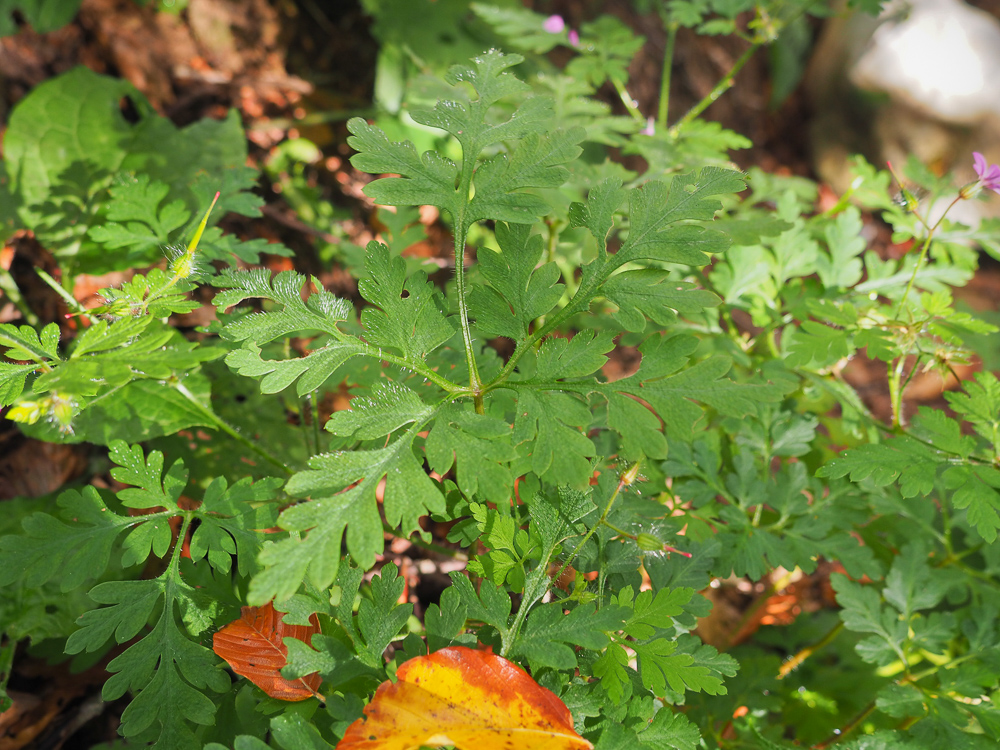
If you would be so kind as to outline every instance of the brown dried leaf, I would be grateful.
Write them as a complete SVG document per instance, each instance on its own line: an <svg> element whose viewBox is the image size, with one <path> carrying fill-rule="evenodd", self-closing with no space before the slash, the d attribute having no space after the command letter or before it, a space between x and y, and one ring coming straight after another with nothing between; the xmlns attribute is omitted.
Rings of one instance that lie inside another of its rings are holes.
<svg viewBox="0 0 1000 750"><path fill-rule="evenodd" d="M230 665L234 672L248 679L273 698L289 701L300 701L315 696L321 682L319 674L311 674L295 680L287 680L281 676L280 671L287 663L287 649L283 643L283 638L291 637L309 644L313 634L321 632L315 613L310 618L311 626L287 625L282 621L284 613L276 611L270 602L261 607L242 607L241 618L230 623L213 636L213 650Z"/></svg>

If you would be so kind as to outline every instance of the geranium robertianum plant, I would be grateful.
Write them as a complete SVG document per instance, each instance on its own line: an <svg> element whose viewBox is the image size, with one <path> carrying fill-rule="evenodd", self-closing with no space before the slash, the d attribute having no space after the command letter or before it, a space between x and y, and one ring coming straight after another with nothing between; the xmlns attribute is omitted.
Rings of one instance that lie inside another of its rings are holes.
<svg viewBox="0 0 1000 750"><path fill-rule="evenodd" d="M448 73L449 97L411 118L450 135L446 152L421 151L361 119L349 121L355 168L380 175L365 191L377 204L396 207L384 237L363 250L357 303L335 297L314 277L239 267L269 247L231 240L210 225L219 212L256 209L241 165L213 161L218 188L182 188L184 166L155 164L146 131L176 134L152 115L135 125L107 122L117 135L86 190L93 211L47 200L67 165L43 163L22 171L20 221L61 245L66 269L145 258L167 241L186 248L170 265L105 292L106 307L73 337L55 327L1 326L0 397L29 432L51 440L107 443L116 492L89 487L61 492L57 505L19 503L0 540L0 614L7 664L22 637L108 669L104 698L131 697L120 727L128 743L169 747L343 747L440 745L485 748L517 736L524 747L654 748L828 746L891 748L993 747L1000 738L996 623L1000 386L987 369L945 394L951 411L908 405L905 385L926 367L949 373L977 352L989 363L992 325L956 308L950 290L969 280L977 262L971 238L995 254L995 222L973 229L929 216L929 204L994 188L995 169L976 156L977 182L960 190L911 161L901 206L890 200L888 175L858 160L851 194L821 214L809 181L735 172L691 145L700 117L619 123L602 109L569 112L513 72L523 58L490 51ZM840 566L831 579L838 605L729 649L698 637L712 583L736 577L763 584L755 606L825 560ZM398 569L385 561L386 534L467 563L418 620ZM405 254L420 204L439 207L453 235L454 275L443 284ZM26 99L7 136L32 154L31 117L61 85L117 102L118 84L77 72ZM885 363L892 413L872 414L843 376L844 365L861 354ZM214 286L218 323L189 339L169 324L198 279ZM620 75L626 51L602 56L592 40L619 30L602 20L580 30L577 76ZM860 209L877 210L914 249L900 260L885 260L866 248ZM661 154L643 175L625 173L591 148L596 132ZM233 669L246 675L268 658L263 690L229 674L216 654L228 623L243 623ZM495 26L534 24L544 43L569 31L536 14L492 15ZM319 396L343 383L354 398L319 426ZM433 694L469 719L469 736L436 712ZM185 135L193 142L229 125L208 124ZM507 670L509 694L482 670ZM447 540L429 535L427 518L447 525ZM628 368L613 380L608 359ZM208 440L182 430L214 429Z"/></svg>

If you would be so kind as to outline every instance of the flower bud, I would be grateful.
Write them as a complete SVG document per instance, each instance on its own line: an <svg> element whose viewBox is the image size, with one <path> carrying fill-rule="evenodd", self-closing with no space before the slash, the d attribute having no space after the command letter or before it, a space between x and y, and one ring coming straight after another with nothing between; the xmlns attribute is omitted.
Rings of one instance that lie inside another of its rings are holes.
<svg viewBox="0 0 1000 750"><path fill-rule="evenodd" d="M636 540L640 550L647 552L658 552L663 550L664 543L655 536L644 532L637 535Z"/></svg>

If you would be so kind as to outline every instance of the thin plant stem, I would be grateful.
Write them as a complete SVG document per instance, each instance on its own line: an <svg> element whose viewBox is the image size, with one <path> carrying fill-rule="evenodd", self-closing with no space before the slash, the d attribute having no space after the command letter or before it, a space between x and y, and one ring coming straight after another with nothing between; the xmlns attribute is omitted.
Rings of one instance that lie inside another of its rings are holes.
<svg viewBox="0 0 1000 750"><path fill-rule="evenodd" d="M898 320L899 319L906 301L913 287L916 277L926 258L934 233L950 210L958 201L962 199L962 193L959 193L948 206L935 224L928 228L928 233L922 245L919 256L905 290L901 298L895 316Z"/></svg>
<svg viewBox="0 0 1000 750"><path fill-rule="evenodd" d="M896 362L890 373L889 382L892 417L892 426L894 430L899 430L902 426L901 402L902 396L902 392L901 383L902 373L905 363L905 355L899 357Z"/></svg>
<svg viewBox="0 0 1000 750"><path fill-rule="evenodd" d="M33 327L37 327L39 323L38 317L27 304L10 272L0 269L0 289L13 303L21 313L26 323Z"/></svg>
<svg viewBox="0 0 1000 750"><path fill-rule="evenodd" d="M765 43L761 42L754 42L738 59L733 66L704 98L696 104L676 123L670 129L670 134L676 137L687 125L701 114L704 110L718 99L725 92L734 85L734 79L736 75L745 65L753 55Z"/></svg>
<svg viewBox="0 0 1000 750"><path fill-rule="evenodd" d="M847 725L837 733L832 735L825 740L817 744L812 746L812 750L822 750L840 742L856 729L859 726L875 711L876 707L875 701L872 701Z"/></svg>
<svg viewBox="0 0 1000 750"><path fill-rule="evenodd" d="M480 414L485 413L482 391L482 382L478 372L470 326L464 263L465 243L469 226L465 214L467 204L463 203L459 216L455 217L454 248L456 291L458 298L460 323L469 374L470 390L474 399L475 411ZM471 187L474 162L470 158L464 158L459 190L461 195L468 197Z"/></svg>
<svg viewBox="0 0 1000 750"><path fill-rule="evenodd" d="M636 461L621 475L619 482L608 501L598 522L589 529L581 541L570 554L554 578L559 580L578 554L593 535L598 527L606 525L606 520L614 503L623 488L631 483L628 477L634 477L638 471L641 461Z"/></svg>
<svg viewBox="0 0 1000 750"><path fill-rule="evenodd" d="M319 405L315 399L315 391L308 393L307 400L309 405L313 436L315 453L321 452L320 443L321 435L319 423Z"/></svg>
<svg viewBox="0 0 1000 750"><path fill-rule="evenodd" d="M777 679L783 679L800 666L808 658L815 653L831 643L844 629L844 623L839 621L830 631L814 644L804 647L782 664L778 672Z"/></svg>
<svg viewBox="0 0 1000 750"><path fill-rule="evenodd" d="M294 471L278 459L241 434L237 429L230 425L201 403L180 381L172 383L173 387L192 404L203 417L209 421L210 425L230 436L239 443L278 468L287 475L291 475Z"/></svg>
<svg viewBox="0 0 1000 750"><path fill-rule="evenodd" d="M646 120L637 106L635 101L630 95L622 82L614 78L609 78L610 81L617 92L623 104L630 115L639 122L645 124Z"/></svg>
<svg viewBox="0 0 1000 750"><path fill-rule="evenodd" d="M76 313L85 316L92 322L96 320L93 316L89 314L87 309L82 305L58 282L54 278L41 268L34 268L35 272L42 280L47 285L61 297L66 303L69 308Z"/></svg>
<svg viewBox="0 0 1000 750"><path fill-rule="evenodd" d="M668 124L669 100L671 86L672 68L676 39L679 27L677 23L665 22L667 36L665 46L661 78L661 85L659 99L657 120L660 127L666 129Z"/></svg>

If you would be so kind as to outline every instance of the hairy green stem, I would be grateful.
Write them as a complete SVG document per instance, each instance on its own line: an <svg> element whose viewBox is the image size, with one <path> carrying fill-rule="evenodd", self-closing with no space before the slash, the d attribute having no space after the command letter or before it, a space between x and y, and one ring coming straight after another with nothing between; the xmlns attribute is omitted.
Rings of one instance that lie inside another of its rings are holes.
<svg viewBox="0 0 1000 750"><path fill-rule="evenodd" d="M180 577L179 563L183 549L183 543L190 528L195 515L194 511L188 510L183 513L183 521L171 554L171 559L168 565L168 570L176 576ZM147 515L143 520L149 519Z"/></svg>
<svg viewBox="0 0 1000 750"><path fill-rule="evenodd" d="M569 555L563 565L555 576L555 580L559 580L578 554L593 535L598 527L604 525L614 503L618 497L623 487L630 485L637 474L641 461L635 461L621 476L617 485L606 505L598 522L589 529L580 542Z"/></svg>
<svg viewBox="0 0 1000 750"><path fill-rule="evenodd" d="M454 248L456 291L458 298L460 323L469 374L469 387L474 399L476 413L484 414L484 404L482 394L482 385L475 356L469 321L468 303L466 298L467 290L464 265L465 243L469 227L465 214L468 197L471 191L474 162L466 157L463 161L459 190L464 199L460 215L455 217Z"/></svg>
<svg viewBox="0 0 1000 750"><path fill-rule="evenodd" d="M509 652L530 610L544 595L551 583L548 570L553 550L549 550L539 562L538 566L531 572L526 583L520 606L511 627L503 634L500 655L505 657Z"/></svg>
<svg viewBox="0 0 1000 750"><path fill-rule="evenodd" d="M902 373L905 363L905 355L897 358L895 366L890 365L889 383L892 418L892 425L893 429L899 431L902 427L902 419L901 408L902 391L901 384Z"/></svg>
<svg viewBox="0 0 1000 750"><path fill-rule="evenodd" d="M448 393L454 395L468 394L472 392L468 387L456 385L425 365L415 363L405 358L386 352L379 348L362 342L362 355L371 357L400 367L422 376ZM350 340L346 336L341 340ZM356 342L355 338L352 343Z"/></svg>

